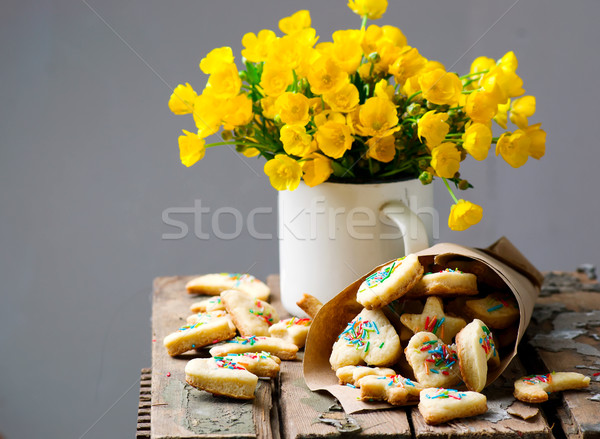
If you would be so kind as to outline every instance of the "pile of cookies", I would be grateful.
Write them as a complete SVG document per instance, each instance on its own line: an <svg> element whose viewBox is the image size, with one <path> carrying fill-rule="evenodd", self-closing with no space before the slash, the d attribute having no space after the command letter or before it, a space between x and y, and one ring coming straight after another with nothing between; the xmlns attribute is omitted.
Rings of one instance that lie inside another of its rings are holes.
<svg viewBox="0 0 600 439"><path fill-rule="evenodd" d="M342 331L333 345L329 361L341 384L357 388L360 392L358 398L365 401L386 401L396 406L419 402L419 410L428 424L438 424L457 418L477 415L487 411L487 399L481 392L486 384L489 370L499 367L501 357L514 347L520 314L518 305L512 293L498 274L481 262L464 259L449 261L443 266L436 265L433 260L424 266L416 255L411 254L388 264L366 278L358 288L356 299L364 308ZM527 381L545 384L540 378L524 377L515 384L515 396L519 397L527 390L545 393L552 388L543 385L533 386Z"/></svg>
<svg viewBox="0 0 600 439"><path fill-rule="evenodd" d="M304 346L312 320L307 318L293 318L280 320L277 312L267 301L271 292L267 285L249 274L219 273L200 276L187 283L186 289L189 294L207 295L211 297L191 305L192 315L188 316L186 324L164 338L164 345L169 355L176 356L191 350L200 350L209 346L211 358L196 358L188 362L185 368L187 384L214 394L243 399L253 399L259 377L271 378L278 375L280 360L294 360L299 349ZM321 304L311 297L298 304L312 316L317 312Z"/></svg>

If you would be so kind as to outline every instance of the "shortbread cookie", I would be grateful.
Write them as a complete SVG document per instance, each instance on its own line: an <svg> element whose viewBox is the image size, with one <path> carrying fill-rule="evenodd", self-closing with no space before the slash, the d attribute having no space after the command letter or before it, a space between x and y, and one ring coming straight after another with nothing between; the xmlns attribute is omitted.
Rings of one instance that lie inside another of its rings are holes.
<svg viewBox="0 0 600 439"><path fill-rule="evenodd" d="M186 382L192 386L216 395L220 395L240 399L252 399L258 382L258 376L252 373L240 366L232 366L229 364L218 365L220 363L212 358L197 358L188 362L185 368Z"/></svg>
<svg viewBox="0 0 600 439"><path fill-rule="evenodd" d="M317 298L311 295L304 293L301 299L296 302L297 306L301 309L313 320L323 305Z"/></svg>
<svg viewBox="0 0 600 439"><path fill-rule="evenodd" d="M209 352L211 356L223 356L234 353L261 352L267 352L278 357L283 360L292 360L296 358L298 347L295 345L278 338L258 336L252 336L248 337L236 337L220 345L212 347Z"/></svg>
<svg viewBox="0 0 600 439"><path fill-rule="evenodd" d="M269 327L279 321L279 317L275 309L268 303L250 296L244 292L236 290L229 290L221 292L221 298L226 308L239 332L243 336L250 336L254 335L261 336L265 336L269 335Z"/></svg>
<svg viewBox="0 0 600 439"><path fill-rule="evenodd" d="M378 376L395 375L396 373L393 369L376 367L358 366L345 366L336 370L336 375L338 378L341 385L349 384L358 387L360 387L359 381L364 377L369 376Z"/></svg>
<svg viewBox="0 0 600 439"><path fill-rule="evenodd" d="M544 375L530 375L521 378L514 383L514 396L521 401L532 403L540 403L548 400L548 395L553 392L567 390L584 388L588 386L590 382L590 378L578 373L570 372L554 372Z"/></svg>
<svg viewBox="0 0 600 439"><path fill-rule="evenodd" d="M495 345L492 334L485 324L480 319L475 319L457 334L456 339L457 354L459 359L460 372L464 382L469 390L480 391L484 388L487 380L488 366L488 361L497 367L500 360Z"/></svg>
<svg viewBox="0 0 600 439"><path fill-rule="evenodd" d="M397 362L401 354L401 348L400 341L395 329L381 310L371 310L363 309L347 326L345 330L340 334L333 346L330 361L333 371L344 366L366 364L373 366L389 366Z"/></svg>
<svg viewBox="0 0 600 439"><path fill-rule="evenodd" d="M378 400L383 400L388 402L393 405L402 405L412 401L417 401L422 388L420 384L400 375L392 375L390 376L366 376L360 380L360 386L361 392L360 399L369 401Z"/></svg>
<svg viewBox="0 0 600 439"><path fill-rule="evenodd" d="M230 339L235 336L236 331L232 324L230 319L226 316L205 313L199 317L195 323L182 326L177 332L167 335L164 339L164 345L167 349L168 354L172 356L176 356L193 349L197 349L211 344Z"/></svg>
<svg viewBox="0 0 600 439"><path fill-rule="evenodd" d="M369 276L365 280L360 286L357 293L357 301L363 305L366 309L378 309L401 297L415 285L421 278L423 273L423 269L416 255L412 254L396 260Z"/></svg>
<svg viewBox="0 0 600 439"><path fill-rule="evenodd" d="M468 273L476 275L478 282L497 289L506 288L506 284L498 274L491 268L482 262L474 260L460 260L458 259L449 261L445 264L446 266Z"/></svg>
<svg viewBox="0 0 600 439"><path fill-rule="evenodd" d="M193 279L186 284L186 289L189 294L209 295L219 295L222 291L233 289L243 291L261 300L267 300L270 294L270 290L268 286L250 274L230 273L217 273L204 275Z"/></svg>
<svg viewBox="0 0 600 439"><path fill-rule="evenodd" d="M298 346L298 348L302 348L305 344L312 320L307 318L301 318L293 317L281 321L272 325L269 329L270 336L283 339Z"/></svg>
<svg viewBox="0 0 600 439"><path fill-rule="evenodd" d="M420 401L418 408L426 423L432 425L443 423L453 419L469 417L485 413L487 410L487 400L484 394L471 391L459 391L451 389L437 388L426 388L420 392Z"/></svg>
<svg viewBox="0 0 600 439"><path fill-rule="evenodd" d="M235 333L236 328L229 314L224 310L218 310L214 311L194 314L187 317L186 320L187 325L194 325L199 322L203 321L207 321L216 318L222 318L227 319L231 328Z"/></svg>
<svg viewBox="0 0 600 439"><path fill-rule="evenodd" d="M402 323L414 333L424 331L433 333L441 339L445 344L450 344L453 338L460 330L466 326L466 322L463 318L454 317L444 314L442 298L431 296L427 298L422 314L403 314L400 318Z"/></svg>
<svg viewBox="0 0 600 439"><path fill-rule="evenodd" d="M517 321L520 315L517 303L514 298L498 293L488 295L484 298L478 299L467 300L465 304L465 309L468 314L474 318L480 319L489 327L493 329L504 329L509 327Z"/></svg>
<svg viewBox="0 0 600 439"><path fill-rule="evenodd" d="M259 353L252 353L230 354L223 356L218 356L212 357L218 366L234 369L241 367L260 377L273 378L279 373L281 360L277 357L267 352L261 352Z"/></svg>
<svg viewBox="0 0 600 439"><path fill-rule="evenodd" d="M424 275L414 288L407 293L407 297L421 297L434 295L439 296L478 295L477 283L477 279L475 275L470 273L465 273L458 270L454 270L450 268L446 268L445 270L433 273L428 273Z"/></svg>
<svg viewBox="0 0 600 439"><path fill-rule="evenodd" d="M405 350L405 355L408 362L412 368L417 381L425 387L451 387L460 382L461 378L456 349L455 345L446 345L432 333L428 332L418 332L411 339Z"/></svg>
<svg viewBox="0 0 600 439"><path fill-rule="evenodd" d="M216 296L211 298L203 300L204 301L195 302L190 306L190 310L194 313L215 311L220 310L225 310L225 307L222 301L220 296Z"/></svg>

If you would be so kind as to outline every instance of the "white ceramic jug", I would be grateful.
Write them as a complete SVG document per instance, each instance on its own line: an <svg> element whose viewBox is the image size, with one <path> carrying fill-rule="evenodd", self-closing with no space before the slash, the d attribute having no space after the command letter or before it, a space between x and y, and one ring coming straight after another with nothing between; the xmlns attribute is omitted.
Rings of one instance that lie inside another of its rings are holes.
<svg viewBox="0 0 600 439"><path fill-rule="evenodd" d="M311 294L324 303L342 291L346 286L381 263L427 248L439 230L439 216L433 205L433 185L424 185L417 179L382 183L356 184L326 182L312 188L302 182L296 191L279 191L279 235L281 294L283 304L287 311L295 315L304 315L296 304L304 293Z"/></svg>

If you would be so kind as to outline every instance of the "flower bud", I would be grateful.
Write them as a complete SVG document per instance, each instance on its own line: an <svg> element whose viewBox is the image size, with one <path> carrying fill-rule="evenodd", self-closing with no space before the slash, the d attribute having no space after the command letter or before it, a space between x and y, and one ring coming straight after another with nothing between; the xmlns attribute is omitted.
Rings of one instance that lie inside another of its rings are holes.
<svg viewBox="0 0 600 439"><path fill-rule="evenodd" d="M232 131L228 130L223 130L221 134L222 139L226 141L228 141L232 139L233 138L233 134Z"/></svg>
<svg viewBox="0 0 600 439"><path fill-rule="evenodd" d="M273 119L276 124L280 124L282 122L281 119L280 115L278 115L280 114L276 115Z"/></svg>
<svg viewBox="0 0 600 439"><path fill-rule="evenodd" d="M469 188L470 185L468 181L463 179L461 180L460 180L458 184L458 188L461 190L465 190Z"/></svg>
<svg viewBox="0 0 600 439"><path fill-rule="evenodd" d="M245 70L241 70L240 72L239 70L239 76L242 81L247 81L247 72Z"/></svg>
<svg viewBox="0 0 600 439"><path fill-rule="evenodd" d="M426 185L431 183L433 179L432 173L425 171L419 175L419 179L423 185Z"/></svg>
<svg viewBox="0 0 600 439"><path fill-rule="evenodd" d="M246 127L242 126L237 126L239 127L235 127L234 132L236 137L244 137L246 134Z"/></svg>
<svg viewBox="0 0 600 439"><path fill-rule="evenodd" d="M373 52L369 54L368 58L370 62L376 63L380 61L381 59L380 55L376 52Z"/></svg>
<svg viewBox="0 0 600 439"><path fill-rule="evenodd" d="M406 112L407 112L409 116L416 116L420 114L422 108L420 104L416 103L411 103L407 108Z"/></svg>
<svg viewBox="0 0 600 439"><path fill-rule="evenodd" d="M430 163L426 160L422 159L423 160L419 160L418 165L419 169L424 170L425 170L429 167Z"/></svg>

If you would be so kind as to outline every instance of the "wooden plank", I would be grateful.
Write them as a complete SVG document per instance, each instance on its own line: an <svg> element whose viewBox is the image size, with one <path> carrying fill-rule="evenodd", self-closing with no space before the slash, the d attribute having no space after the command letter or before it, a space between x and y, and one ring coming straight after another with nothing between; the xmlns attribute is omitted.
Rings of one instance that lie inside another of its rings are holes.
<svg viewBox="0 0 600 439"><path fill-rule="evenodd" d="M152 320L153 341L152 345L151 435L152 439L180 438L223 438L231 437L248 438L271 438L272 434L269 419L272 404L271 395L271 382L260 379L255 399L251 401L239 401L221 397L215 397L206 392L200 391L186 384L185 379L184 367L190 359L201 356L208 356L207 352L198 353L194 352L171 358L162 344L164 337L184 324L186 316L190 315L189 306L199 297L189 296L185 291L185 284L192 277L164 277L155 279L154 286Z"/></svg>
<svg viewBox="0 0 600 439"><path fill-rule="evenodd" d="M439 426L431 426L426 423L416 407L412 409L411 415L416 438L438 438L452 436L464 438L495 436L505 438L518 438L539 439L552 437L551 428L540 411L533 417L526 420L508 414L506 410L516 401L512 394L514 380L524 375L525 371L519 359L515 358L503 374L490 386L482 391L488 397L488 410L486 414L473 417L455 420Z"/></svg>
<svg viewBox="0 0 600 439"><path fill-rule="evenodd" d="M538 318L533 320L527 332L528 343L534 348L537 356L531 359L536 368L532 373L542 373L554 371L569 371L578 372L592 377L589 389L562 392L550 397L556 407L556 414L567 438L600 438L600 423L597 418L600 407L600 377L593 374L600 372L600 293L598 293L598 284L582 278L582 274L572 275L573 280L570 285L568 276L557 286L555 291L539 300L534 313ZM552 273L555 280L556 273Z"/></svg>

